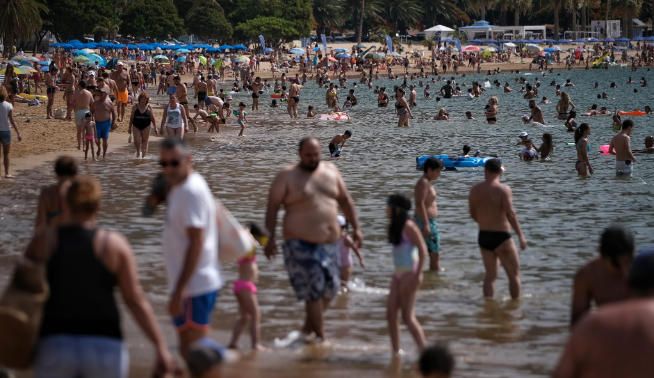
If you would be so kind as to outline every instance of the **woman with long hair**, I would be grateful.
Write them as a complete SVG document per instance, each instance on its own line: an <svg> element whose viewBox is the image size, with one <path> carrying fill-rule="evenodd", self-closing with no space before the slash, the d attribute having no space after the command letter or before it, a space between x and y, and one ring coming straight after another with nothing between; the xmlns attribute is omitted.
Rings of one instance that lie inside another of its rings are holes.
<svg viewBox="0 0 654 378"><path fill-rule="evenodd" d="M588 152L590 148L589 146L588 137L590 134L591 130L590 126L586 123L582 123L575 131L574 138L576 147L577 155L577 160L575 166L579 176L583 177L587 177L593 174L593 170L589 160Z"/></svg>

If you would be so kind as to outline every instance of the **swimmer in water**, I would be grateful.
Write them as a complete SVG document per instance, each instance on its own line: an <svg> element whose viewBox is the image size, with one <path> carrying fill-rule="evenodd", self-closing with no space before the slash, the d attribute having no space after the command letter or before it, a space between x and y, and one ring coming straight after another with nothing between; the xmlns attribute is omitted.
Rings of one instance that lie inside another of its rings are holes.
<svg viewBox="0 0 654 378"><path fill-rule="evenodd" d="M311 105L309 105L308 107L307 116L305 117L310 118L314 118L316 115L316 113L313 106Z"/></svg>
<svg viewBox="0 0 654 378"><path fill-rule="evenodd" d="M576 112L573 110L571 110L565 123L564 124L568 132L574 132L577 126L576 117Z"/></svg>
<svg viewBox="0 0 654 378"><path fill-rule="evenodd" d="M531 121L542 124L544 125L545 123L542 111L537 105L535 100L531 99L533 100L529 100L529 108L531 109L531 113L529 119L528 117L528 122Z"/></svg>
<svg viewBox="0 0 654 378"><path fill-rule="evenodd" d="M471 111L466 111L465 114L467 120L476 120L473 116Z"/></svg>
<svg viewBox="0 0 654 378"><path fill-rule="evenodd" d="M447 347L439 345L434 345L426 348L421 354L418 362L420 374L422 378L451 378L455 365L455 360Z"/></svg>
<svg viewBox="0 0 654 378"><path fill-rule="evenodd" d="M438 113L434 118L436 120L442 120L446 121L449 120L449 115L446 109L445 108L441 108Z"/></svg>
<svg viewBox="0 0 654 378"><path fill-rule="evenodd" d="M548 104L552 102L547 98L547 97L543 97L540 103L541 104Z"/></svg>
<svg viewBox="0 0 654 378"><path fill-rule="evenodd" d="M411 206L411 201L403 195L396 194L389 197L387 203L387 216L391 222L388 231L388 239L392 246L392 255L394 263L394 271L390 286L390 290L387 301L387 309L386 314L393 355L400 354L399 319L397 313L401 312L402 318L410 332L419 350L423 350L426 342L423 330L415 315L414 309L416 294L422 280L422 270L427 252L427 248L416 223L410 219L409 213Z"/></svg>
<svg viewBox="0 0 654 378"><path fill-rule="evenodd" d="M488 103L485 108L485 114L487 121L488 124L494 124L497 122L498 106L498 99L496 96L492 96L489 100Z"/></svg>
<svg viewBox="0 0 654 378"><path fill-rule="evenodd" d="M542 136L542 144L537 149L537 151L540 155L540 159L543 160L548 160L553 150L553 146L552 135L549 133L544 133Z"/></svg>
<svg viewBox="0 0 654 378"><path fill-rule="evenodd" d="M536 149L531 139L527 139L524 144L524 146L519 155L520 159L524 161L531 161L537 158L538 154Z"/></svg>
<svg viewBox="0 0 654 378"><path fill-rule="evenodd" d="M346 141L351 138L352 134L350 130L346 130L342 135L340 134L333 137L328 146L330 154L332 158L340 157L342 149Z"/></svg>
<svg viewBox="0 0 654 378"><path fill-rule="evenodd" d="M261 338L260 333L260 318L261 318L257 295L258 266L256 260L256 245L251 251L237 261L238 267L238 278L233 284L233 292L237 299L239 310L239 317L233 329L232 336L229 346L230 349L238 349L238 341L241 333L245 327L249 324L252 350L263 350L264 348L259 342ZM268 241L268 237L267 233L255 224L250 224L250 232L260 246L265 246Z"/></svg>
<svg viewBox="0 0 654 378"><path fill-rule="evenodd" d="M642 150L635 150L632 152L645 153L654 153L654 136L649 135L651 136L646 136L644 142L646 147Z"/></svg>
<svg viewBox="0 0 654 378"><path fill-rule="evenodd" d="M588 153L590 149L588 141L588 137L591 132L590 126L586 123L582 123L575 131L574 137L577 155L575 166L579 176L584 177L588 177L593 174L593 169L590 163Z"/></svg>

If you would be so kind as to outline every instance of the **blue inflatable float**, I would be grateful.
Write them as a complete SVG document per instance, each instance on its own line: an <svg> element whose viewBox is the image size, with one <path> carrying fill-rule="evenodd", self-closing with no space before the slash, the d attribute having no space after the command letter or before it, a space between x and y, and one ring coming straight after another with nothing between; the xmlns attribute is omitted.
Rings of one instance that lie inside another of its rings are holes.
<svg viewBox="0 0 654 378"><path fill-rule="evenodd" d="M416 170L422 170L425 162L428 158L433 157L442 161L445 168L449 169L464 168L483 167L486 161L492 159L489 157L454 157L447 155L424 155L416 157Z"/></svg>

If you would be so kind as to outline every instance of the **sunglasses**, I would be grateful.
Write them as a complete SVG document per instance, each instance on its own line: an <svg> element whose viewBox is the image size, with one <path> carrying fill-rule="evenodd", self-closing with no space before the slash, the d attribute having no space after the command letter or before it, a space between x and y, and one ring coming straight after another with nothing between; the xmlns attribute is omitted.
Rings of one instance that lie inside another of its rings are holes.
<svg viewBox="0 0 654 378"><path fill-rule="evenodd" d="M160 160L159 163L161 167L165 168L169 166L173 167L177 167L180 165L180 161L178 160L172 160L168 161L164 160Z"/></svg>

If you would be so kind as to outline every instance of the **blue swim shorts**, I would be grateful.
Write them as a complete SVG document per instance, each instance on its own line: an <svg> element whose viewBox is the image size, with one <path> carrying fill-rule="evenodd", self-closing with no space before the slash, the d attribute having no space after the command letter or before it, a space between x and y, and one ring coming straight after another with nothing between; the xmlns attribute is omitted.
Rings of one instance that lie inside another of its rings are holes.
<svg viewBox="0 0 654 378"><path fill-rule="evenodd" d="M108 140L112 122L111 123L111 119L104 121L96 121L96 129L97 139L104 139Z"/></svg>
<svg viewBox="0 0 654 378"><path fill-rule="evenodd" d="M429 220L430 234L430 238L425 238L425 242L427 246L428 251L431 253L440 253L440 237L439 233L438 224L435 218L430 218ZM420 219L416 217L415 220L416 223L422 232L424 225Z"/></svg>
<svg viewBox="0 0 654 378"><path fill-rule="evenodd" d="M11 131L0 131L0 144L4 145L8 145L11 144Z"/></svg>
<svg viewBox="0 0 654 378"><path fill-rule="evenodd" d="M208 293L183 299L183 314L180 315L173 318L173 323L179 331L190 327L200 329L205 329L209 326L213 310L218 297L218 291L213 291Z"/></svg>
<svg viewBox="0 0 654 378"><path fill-rule="evenodd" d="M324 298L333 298L340 288L339 269L337 263L338 243L318 244L296 239L285 240L283 247L284 262L289 275L289 279L298 300L307 301L315 301Z"/></svg>

